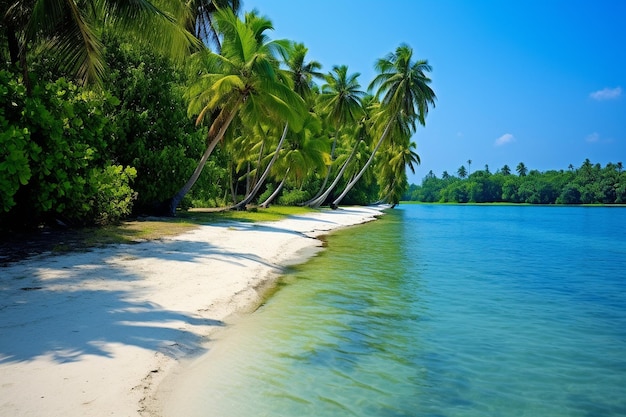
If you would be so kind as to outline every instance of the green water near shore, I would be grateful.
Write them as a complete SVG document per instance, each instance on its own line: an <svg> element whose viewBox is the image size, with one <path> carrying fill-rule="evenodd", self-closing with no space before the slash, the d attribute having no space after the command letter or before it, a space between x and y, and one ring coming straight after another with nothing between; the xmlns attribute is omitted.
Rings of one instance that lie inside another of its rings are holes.
<svg viewBox="0 0 626 417"><path fill-rule="evenodd" d="M259 310L222 333L219 340L197 366L199 376L186 386L187 416L221 417L285 416L626 416L626 210L605 208L434 206L403 206L373 223L347 229L328 237L328 249L305 264L292 269L277 292Z"/></svg>

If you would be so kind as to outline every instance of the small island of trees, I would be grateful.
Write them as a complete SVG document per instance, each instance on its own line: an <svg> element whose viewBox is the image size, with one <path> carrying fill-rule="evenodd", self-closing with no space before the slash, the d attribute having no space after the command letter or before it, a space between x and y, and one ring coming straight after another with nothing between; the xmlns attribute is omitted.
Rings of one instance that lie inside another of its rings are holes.
<svg viewBox="0 0 626 417"><path fill-rule="evenodd" d="M626 174L623 170L622 162L609 163L604 167L587 159L577 168L570 164L567 170L540 172L536 170L529 170L522 161L516 166L515 173L507 164L492 174L487 166L482 170L475 171L468 175L469 170L462 166L456 171L456 176L444 171L439 179L431 170L422 181L421 185L412 184L403 196L403 200L425 202L456 203L499 203L558 204L626 204ZM468 167L472 164L469 159Z"/></svg>

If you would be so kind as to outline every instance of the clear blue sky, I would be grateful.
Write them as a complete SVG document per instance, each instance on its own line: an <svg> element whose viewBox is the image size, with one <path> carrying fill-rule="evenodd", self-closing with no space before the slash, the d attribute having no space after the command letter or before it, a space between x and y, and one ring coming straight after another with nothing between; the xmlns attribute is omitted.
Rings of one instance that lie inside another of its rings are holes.
<svg viewBox="0 0 626 417"><path fill-rule="evenodd" d="M410 45L418 59L427 59L432 66L432 86L438 97L436 107L431 109L424 128L419 128L414 137L422 163L408 181L418 184L431 169L439 178L445 169L452 175L471 158L471 170L484 169L486 163L492 173L507 163L512 169L521 161L531 170L567 169L570 163L577 167L588 157L593 163L626 162L626 0L410 0L378 1L318 0L314 2L295 0L243 0L244 11L255 9L272 20L275 30L270 35L272 39L285 38L305 44L309 50L309 59L319 61L327 73L335 65L347 65L350 72L361 72L360 82L365 90L373 78L375 61L393 51L402 43Z"/></svg>

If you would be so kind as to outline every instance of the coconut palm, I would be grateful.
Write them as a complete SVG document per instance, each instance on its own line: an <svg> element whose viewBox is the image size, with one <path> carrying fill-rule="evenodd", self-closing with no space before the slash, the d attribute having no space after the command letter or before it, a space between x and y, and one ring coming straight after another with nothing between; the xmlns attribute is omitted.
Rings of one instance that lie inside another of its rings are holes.
<svg viewBox="0 0 626 417"><path fill-rule="evenodd" d="M420 164L420 156L415 152L416 143L407 141L401 144L394 144L383 151L379 163L380 166L378 180L380 188L381 202L387 202L394 205L399 203L401 197L405 190L408 183L406 172L407 166L415 175L415 167Z"/></svg>
<svg viewBox="0 0 626 417"><path fill-rule="evenodd" d="M327 122L334 130L334 135L331 151L331 160L335 160L335 152L338 139L343 129L359 120L365 113L362 101L365 95L364 91L360 90L361 86L358 82L359 73L348 74L348 66L335 66L330 73L325 76L326 83L322 87L321 93L318 97L318 104L317 108L320 113L324 115ZM328 165L327 169L326 176L317 194L309 201L305 204L315 207L321 205L332 190L336 184L331 187L324 192L325 187L330 177L332 169L332 165ZM323 199L320 197L325 194Z"/></svg>
<svg viewBox="0 0 626 417"><path fill-rule="evenodd" d="M414 132L416 128L415 121L425 126L425 119L430 105L434 106L436 97L434 92L429 85L431 81L425 73L431 71L431 66L424 60L413 61L413 51L408 45L402 44L395 51L376 63L376 68L379 72L370 85L370 89L377 88L376 97L382 97L379 108L374 117L382 131L380 133L380 137L373 150L370 157L353 180L349 182L340 196L335 199L331 206L336 207L345 196L354 186L374 160L377 151L391 132Z"/></svg>
<svg viewBox="0 0 626 417"><path fill-rule="evenodd" d="M189 0L190 16L186 23L187 30L192 33L206 44L214 46L216 52L221 51L221 44L219 34L215 22L215 15L219 9L230 9L237 15L241 7L241 2L238 0Z"/></svg>
<svg viewBox="0 0 626 417"><path fill-rule="evenodd" d="M169 214L173 215L179 203L195 183L214 148L221 141L234 118L239 116L244 124L257 122L263 120L283 125L287 122L296 132L301 128L303 116L306 112L304 101L293 89L279 73L276 51L289 46L287 41L269 41L264 32L272 27L270 21L252 13L246 14L245 21L240 20L229 8L216 12L216 24L223 37L221 54L203 50L196 53L196 78L185 94L190 101L188 112L197 115L196 123L200 124L207 118L212 119L207 135L207 147L194 172L187 182L169 202Z"/></svg>
<svg viewBox="0 0 626 417"><path fill-rule="evenodd" d="M241 201L232 206L231 209L239 209L243 208L252 201L259 191L270 173L273 167L279 156L288 134L289 130L288 123L286 123L283 130L282 134L274 152L270 155L270 159L266 166L266 167L262 174L254 186Z"/></svg>
<svg viewBox="0 0 626 417"><path fill-rule="evenodd" d="M308 101L311 97L312 93L313 82L314 78L321 79L325 76L319 70L323 67L318 61L306 61L306 55L308 50L304 44L300 43L294 43L288 51L282 51L284 61L287 67L286 71L293 83L295 91L304 99Z"/></svg>
<svg viewBox="0 0 626 417"><path fill-rule="evenodd" d="M263 202L259 205L266 208L279 194L286 181L288 181L298 187L302 187L304 181L310 173L326 166L330 157L328 143L322 135L321 137L322 126L318 116L314 113L310 113L306 119L302 130L289 136L288 144L283 149L278 163L276 164L278 172L282 173L282 180L271 195Z"/></svg>
<svg viewBox="0 0 626 417"><path fill-rule="evenodd" d="M321 64L315 61L306 62L306 58L307 48L302 43L294 43L288 48L282 48L279 51L288 69L282 71L293 86L294 91L300 95L305 100L310 99L312 91L313 78L322 76L315 70L321 68ZM260 179L255 178L254 185L241 202L234 205L233 208L241 208L250 203L259 191L277 161L288 134L287 126L285 129L278 144L271 157ZM255 171L257 174L260 167L260 160ZM260 151L259 158L264 154ZM290 132L291 137L295 132Z"/></svg>
<svg viewBox="0 0 626 417"><path fill-rule="evenodd" d="M363 118L358 124L343 129L344 134L342 134L343 142L352 147L352 149L349 154L343 154L338 157L335 162L341 166L332 183L320 195L306 203L310 207L316 208L322 205L337 186L345 175L346 171L354 162L359 150L363 150L363 148L369 144L369 138L366 123L367 119Z"/></svg>
<svg viewBox="0 0 626 417"><path fill-rule="evenodd" d="M183 1L149 0L87 0L83 1L71 0L8 0L0 5L0 19L7 36L12 63L21 67L24 77L24 82L29 85L28 79L27 56L37 45L48 56L52 56L61 72L71 74L82 83L99 82L105 70L105 64L103 60L103 47L100 40L104 28L111 28L118 32L125 33L138 41L148 43L170 57L181 59L189 54L191 49L198 45L197 39L184 28L184 22L189 16L189 10Z"/></svg>
<svg viewBox="0 0 626 417"><path fill-rule="evenodd" d="M237 175L233 182L237 183L242 179L246 179L245 194L246 196L256 184L262 168L262 162L267 155L266 148L271 147L271 143L274 137L280 137L280 132L276 132L275 126L264 124L258 122L254 124L244 124L239 120L235 119L229 131L237 131L232 139L224 141L224 147L228 155L228 159L233 162L233 173ZM233 202L237 203L235 196L233 196ZM240 122L235 126L235 122ZM232 184L237 188L236 184Z"/></svg>

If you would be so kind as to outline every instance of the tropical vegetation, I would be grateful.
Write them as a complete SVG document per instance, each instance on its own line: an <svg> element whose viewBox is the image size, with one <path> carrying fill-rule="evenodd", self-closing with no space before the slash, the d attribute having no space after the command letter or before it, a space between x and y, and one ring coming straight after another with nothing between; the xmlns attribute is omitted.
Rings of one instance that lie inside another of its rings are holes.
<svg viewBox="0 0 626 417"><path fill-rule="evenodd" d="M487 165L484 170L478 170L467 175L468 170L462 165L457 171L457 176L451 175L446 171L438 178L431 170L423 179L421 185L412 184L402 197L403 200L426 202L455 203L517 203L540 204L626 204L626 172L624 172L622 162L609 163L604 167L587 159L576 169L571 163L567 170L553 170L542 172L528 169L524 163L520 162L513 173L507 164L492 174Z"/></svg>
<svg viewBox="0 0 626 417"><path fill-rule="evenodd" d="M0 7L0 232L49 224L81 225L114 223L132 214L153 213L172 215L191 207L216 207L236 209L275 204L310 206L369 203L379 201L397 204L408 185L406 171L420 162L411 138L436 102L435 92L429 87L431 68L425 60L415 59L412 47L402 43L386 57L374 60L377 74L366 92L361 86L360 76L339 63L323 73L321 63L308 59L306 45L288 39L271 39L272 21L255 11L243 13L238 0L138 0L131 2L123 0L7 0Z"/></svg>

